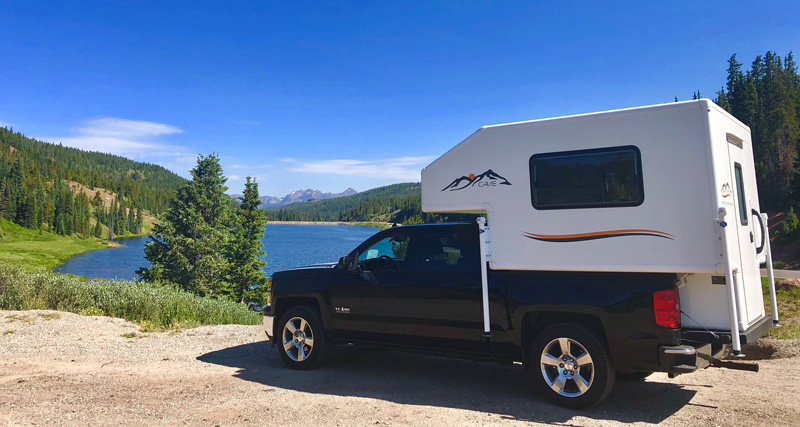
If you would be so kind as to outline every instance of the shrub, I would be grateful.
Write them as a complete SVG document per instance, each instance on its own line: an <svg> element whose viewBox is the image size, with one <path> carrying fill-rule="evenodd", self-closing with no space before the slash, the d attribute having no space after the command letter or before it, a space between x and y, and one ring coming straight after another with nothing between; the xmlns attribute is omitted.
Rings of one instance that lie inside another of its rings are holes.
<svg viewBox="0 0 800 427"><path fill-rule="evenodd" d="M777 239L780 243L785 244L793 242L797 237L800 232L800 220L794 212L793 206L788 212L784 221L783 226L781 232L778 236Z"/></svg>
<svg viewBox="0 0 800 427"><path fill-rule="evenodd" d="M0 309L18 310L49 309L91 315L105 315L121 318L144 325L146 329L160 329L219 324L257 324L262 320L260 315L250 311L243 305L228 301L208 299L183 291L172 285L139 281L112 281L94 282L44 271L30 272L16 266L0 265Z"/></svg>

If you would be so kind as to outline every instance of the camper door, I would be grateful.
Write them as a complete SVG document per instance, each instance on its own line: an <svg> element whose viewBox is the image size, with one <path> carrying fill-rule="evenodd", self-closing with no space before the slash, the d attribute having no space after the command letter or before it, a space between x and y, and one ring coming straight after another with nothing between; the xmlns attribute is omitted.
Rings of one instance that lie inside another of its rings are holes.
<svg viewBox="0 0 800 427"><path fill-rule="evenodd" d="M737 291L737 305L739 313L740 327L745 329L765 315L757 250L761 243L762 229L757 215L758 207L753 201L757 199L752 152L742 139L728 133L726 137L730 168L730 179L725 179L721 192L723 199L733 199L733 211L728 212L727 221L729 229L729 236L727 252L729 259L728 268L739 268L739 277Z"/></svg>

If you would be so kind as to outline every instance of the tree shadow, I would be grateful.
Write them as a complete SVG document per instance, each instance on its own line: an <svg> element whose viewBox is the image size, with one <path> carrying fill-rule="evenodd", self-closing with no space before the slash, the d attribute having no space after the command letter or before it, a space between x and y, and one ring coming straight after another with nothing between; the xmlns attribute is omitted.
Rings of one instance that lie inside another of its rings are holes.
<svg viewBox="0 0 800 427"><path fill-rule="evenodd" d="M493 413L507 419L562 424L577 416L600 420L612 420L626 423L633 422L660 423L689 403L697 392L675 384L652 382L617 382L613 391L607 400L591 410L579 411L560 408L532 395L521 365L503 366L496 364L413 354L350 345L335 347L330 359L326 364L312 371L295 371L285 367L276 349L270 348L267 342L256 342L232 347L208 353L196 358L202 362L236 368L235 377L270 387L320 394L374 398L401 404L426 405Z"/></svg>

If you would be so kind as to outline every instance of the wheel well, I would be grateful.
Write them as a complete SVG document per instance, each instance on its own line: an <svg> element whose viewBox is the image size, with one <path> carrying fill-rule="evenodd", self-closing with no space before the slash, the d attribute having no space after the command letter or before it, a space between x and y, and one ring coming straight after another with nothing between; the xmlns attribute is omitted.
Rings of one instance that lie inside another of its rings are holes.
<svg viewBox="0 0 800 427"><path fill-rule="evenodd" d="M284 313L293 307L300 306L310 306L317 310L317 313L320 314L320 309L318 301L316 299L309 297L288 297L284 298L281 298L276 301L275 311L274 312L276 323L280 321Z"/></svg>
<svg viewBox="0 0 800 427"><path fill-rule="evenodd" d="M596 333L603 342L607 343L607 338L601 320L596 316L584 313L554 312L530 312L525 314L522 324L522 347L523 355L527 348L529 343L533 341L540 332L549 326L560 323L574 323L585 327Z"/></svg>

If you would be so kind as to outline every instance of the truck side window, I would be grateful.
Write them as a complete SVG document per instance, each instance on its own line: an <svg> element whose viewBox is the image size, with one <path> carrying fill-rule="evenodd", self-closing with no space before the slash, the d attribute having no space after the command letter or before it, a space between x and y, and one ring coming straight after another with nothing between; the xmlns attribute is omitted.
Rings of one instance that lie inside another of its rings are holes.
<svg viewBox="0 0 800 427"><path fill-rule="evenodd" d="M477 265L478 251L477 233L471 232L446 232L444 233L434 233L418 237L411 249L405 263L407 270L428 271L444 270L449 271L465 271L474 269Z"/></svg>
<svg viewBox="0 0 800 427"><path fill-rule="evenodd" d="M409 238L408 234L402 233L382 239L365 250L359 255L358 262L359 269L363 271L398 270L402 270L405 257L409 242Z"/></svg>
<svg viewBox="0 0 800 427"><path fill-rule="evenodd" d="M597 149L538 154L532 156L529 161L532 205L536 209L568 209L635 206L642 205L644 197L640 150L634 146L623 146Z"/></svg>

